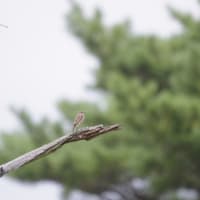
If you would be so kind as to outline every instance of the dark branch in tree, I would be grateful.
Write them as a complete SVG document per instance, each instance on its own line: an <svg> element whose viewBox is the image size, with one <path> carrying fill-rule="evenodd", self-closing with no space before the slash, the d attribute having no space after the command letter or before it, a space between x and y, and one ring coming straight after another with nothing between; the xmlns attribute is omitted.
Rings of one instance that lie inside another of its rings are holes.
<svg viewBox="0 0 200 200"><path fill-rule="evenodd" d="M117 124L108 126L100 125L84 128L85 129L80 129L74 133L70 133L70 135L65 135L51 142L31 151L20 156L4 164L0 165L0 177L23 166L27 164L44 156L46 156L51 153L62 147L64 144L81 140L89 140L100 135L111 131L117 130L121 127Z"/></svg>

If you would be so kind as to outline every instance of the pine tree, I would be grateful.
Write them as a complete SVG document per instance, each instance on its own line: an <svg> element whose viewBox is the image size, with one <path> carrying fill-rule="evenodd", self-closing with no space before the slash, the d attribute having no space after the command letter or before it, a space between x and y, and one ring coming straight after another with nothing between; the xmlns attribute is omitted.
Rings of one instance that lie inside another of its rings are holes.
<svg viewBox="0 0 200 200"><path fill-rule="evenodd" d="M168 38L162 38L150 35L141 36L132 32L130 28L130 21L110 27L104 26L101 13L98 9L92 18L87 18L79 6L75 5L67 17L67 21L73 35L79 38L88 51L98 59L100 65L94 73L97 82L91 87L95 91L102 91L105 105L102 110L102 105L97 105L86 102L80 102L76 103L64 100L59 102L58 107L59 112L63 115L67 122L71 123L76 112L82 110L87 112L87 124L119 122L123 127L120 133L103 137L88 143L80 143L69 145L53 155L38 161L11 175L19 179L36 181L43 179L50 179L61 183L66 189L75 187L83 190L97 193L103 191L111 184L126 181L133 176L148 177L152 182L155 191L160 192L184 186L200 190L200 161L199 157L200 147L200 31L200 20L171 9L170 12L183 28L182 33ZM0 158L1 162L5 161L63 134L63 122L51 122L45 119L38 123L33 122L30 116L25 111L15 112L24 125L24 130L20 134L6 135L1 136L1 153Z"/></svg>

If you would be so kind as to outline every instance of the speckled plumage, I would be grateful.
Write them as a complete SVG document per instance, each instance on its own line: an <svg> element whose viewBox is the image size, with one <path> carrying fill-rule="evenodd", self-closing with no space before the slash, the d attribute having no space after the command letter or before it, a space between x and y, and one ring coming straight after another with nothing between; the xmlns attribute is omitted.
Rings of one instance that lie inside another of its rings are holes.
<svg viewBox="0 0 200 200"><path fill-rule="evenodd" d="M73 133L75 131L78 126L80 126L80 124L84 121L85 117L85 116L84 112L79 112L74 119L73 126Z"/></svg>

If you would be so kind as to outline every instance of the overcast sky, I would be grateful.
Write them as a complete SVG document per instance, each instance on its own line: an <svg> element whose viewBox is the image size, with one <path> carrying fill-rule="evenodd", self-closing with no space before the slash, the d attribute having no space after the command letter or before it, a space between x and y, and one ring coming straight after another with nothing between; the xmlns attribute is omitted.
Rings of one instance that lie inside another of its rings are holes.
<svg viewBox="0 0 200 200"><path fill-rule="evenodd" d="M9 106L13 105L20 108L25 108L30 111L35 118L39 118L43 115L47 115L51 118L56 118L55 105L58 100L62 98L77 99L85 98L91 100L93 96L87 93L84 89L87 84L92 82L91 69L98 64L94 57L88 54L83 47L66 29L66 22L64 18L65 14L69 11L70 5L67 0L42 0L44 1L36 0L33 1L21 0L16 1L9 0L5 1L0 1L0 23L8 25L8 29L0 27L0 53L1 57L0 62L0 129L8 130L16 127L16 120L9 110ZM161 0L147 1L143 0L137 1L125 0L121 1L107 0L88 0L86 5L84 1L78 0L84 7L87 14L90 16L96 6L100 7L103 11L104 15L104 20L108 25L122 21L126 18L130 18L133 23L133 30L140 33L154 33L166 36L178 31L180 28L176 22L172 20L167 11L165 6L170 5L184 11L198 13L197 0L188 1L178 0Z"/></svg>
<svg viewBox="0 0 200 200"><path fill-rule="evenodd" d="M50 118L56 118L55 105L61 98L66 98L74 100L83 99L93 100L95 96L85 90L85 86L92 82L91 69L98 66L98 62L90 55L86 52L84 48L66 29L64 15L70 10L70 5L67 0L36 0L32 1L22 0L6 0L0 2L0 24L4 24L8 26L8 30L0 26L0 53L1 57L0 62L0 130L11 130L17 126L16 120L9 111L9 106L13 105L19 108L25 108L31 112L33 116L37 119L44 115ZM143 0L137 1L125 0L121 1L107 0L93 0L83 1L79 0L87 14L90 16L96 6L103 10L105 23L109 25L115 23L120 22L127 18L131 19L133 23L133 30L139 33L154 33L165 37L180 31L180 27L168 14L166 7L168 5L186 12L191 12L196 16L199 12L199 8L196 0L185 1L181 0L161 0L147 1ZM16 183L12 183L8 180L2 179L0 190L0 194L7 200L13 199L12 194L3 188L9 188L9 182L14 190L19 191L19 187L22 188L23 196L18 193L14 198L23 200L24 193L22 186L15 186ZM29 196L29 199L42 199L43 193L37 188L38 194Z"/></svg>

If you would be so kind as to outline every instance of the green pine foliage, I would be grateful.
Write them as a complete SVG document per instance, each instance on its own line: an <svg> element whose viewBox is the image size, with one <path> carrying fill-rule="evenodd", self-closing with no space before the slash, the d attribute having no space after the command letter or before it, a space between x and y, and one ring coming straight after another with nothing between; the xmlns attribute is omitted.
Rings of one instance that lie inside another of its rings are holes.
<svg viewBox="0 0 200 200"><path fill-rule="evenodd" d="M72 102L65 100L58 102L58 109L65 121L52 122L45 119L37 123L24 111L15 111L16 115L22 122L24 129L11 135L3 134L1 138L1 152L0 159L2 163L20 154L49 141L65 133L63 123L71 124L74 116L79 111L86 111L86 125L120 123L122 127L120 133L109 134L88 142L79 142L67 145L57 152L9 175L11 175L22 180L36 181L46 179L54 180L62 184L66 189L73 188L79 188L84 190L98 193L106 189L112 184L129 180L133 176L147 177L152 181L154 190L159 192L184 186L200 190L200 161L199 157L200 147L200 36L200 20L171 9L170 12L183 28L182 33L168 38L160 38L156 36L148 35L142 36L132 33L129 21L109 28L103 24L101 12L97 10L92 18L87 18L79 6L75 5L67 17L67 21L72 33L81 41L88 51L98 59L100 65L94 73L97 82L92 86L93 90L103 92L105 106L83 102Z"/></svg>

